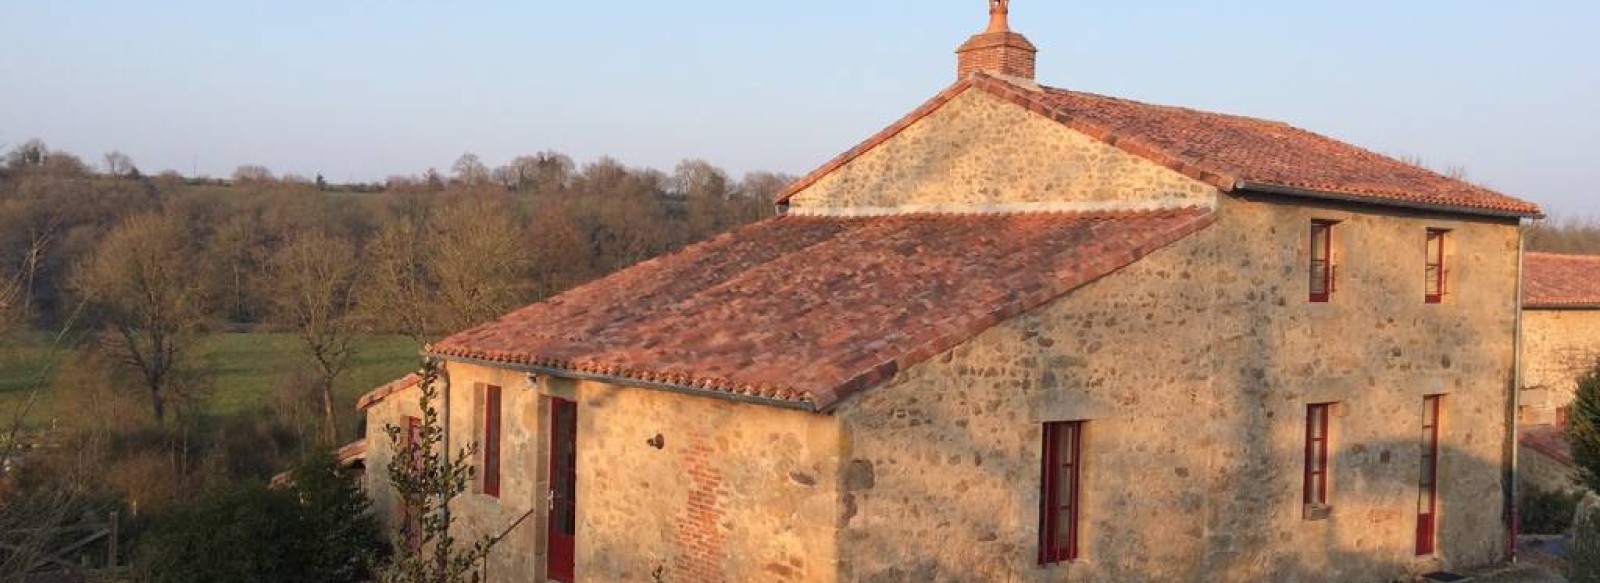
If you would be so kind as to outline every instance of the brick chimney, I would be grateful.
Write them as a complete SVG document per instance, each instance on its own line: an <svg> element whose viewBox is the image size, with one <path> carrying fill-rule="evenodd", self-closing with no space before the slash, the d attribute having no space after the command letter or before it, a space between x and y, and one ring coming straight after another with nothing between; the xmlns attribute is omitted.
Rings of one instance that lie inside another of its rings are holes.
<svg viewBox="0 0 1600 583"><path fill-rule="evenodd" d="M982 33L973 36L958 49L958 78L964 78L974 71L982 71L1031 81L1035 79L1035 67L1037 48L1022 35L1011 31L1008 22L1009 0L989 0L990 10L990 21L987 29Z"/></svg>

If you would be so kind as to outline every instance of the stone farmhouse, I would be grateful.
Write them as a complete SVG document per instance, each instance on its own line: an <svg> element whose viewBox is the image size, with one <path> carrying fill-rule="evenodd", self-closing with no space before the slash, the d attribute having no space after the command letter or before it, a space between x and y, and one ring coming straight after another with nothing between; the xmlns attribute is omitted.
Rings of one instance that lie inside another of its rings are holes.
<svg viewBox="0 0 1600 583"><path fill-rule="evenodd" d="M1568 407L1573 400L1578 378L1600 363L1600 256L1561 255L1544 253L1527 253L1524 260L1523 381L1519 404L1522 448L1519 472L1524 482L1546 490L1564 490L1573 488L1571 454L1563 436Z"/></svg>
<svg viewBox="0 0 1600 583"><path fill-rule="evenodd" d="M798 181L777 200L781 214L633 267L437 342L426 351L442 364L450 443L483 443L478 484L452 506L468 534L511 532L486 566L490 581L634 582L1131 582L1388 581L1411 574L1506 561L1512 537L1520 223L1539 207L1280 122L1150 104L1046 86L1035 80L1035 46L1008 26L1007 1L996 0L988 29L960 46L957 82L902 119ZM415 379L404 379L361 400L373 437L416 416ZM380 514L399 520L382 470L366 477ZM383 468L394 455L380 437L366 446L368 468Z"/></svg>

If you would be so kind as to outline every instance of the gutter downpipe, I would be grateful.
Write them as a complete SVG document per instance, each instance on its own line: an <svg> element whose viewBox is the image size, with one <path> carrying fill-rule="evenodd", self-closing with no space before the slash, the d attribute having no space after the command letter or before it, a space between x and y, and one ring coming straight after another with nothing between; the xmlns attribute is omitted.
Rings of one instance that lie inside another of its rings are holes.
<svg viewBox="0 0 1600 583"><path fill-rule="evenodd" d="M1519 468L1520 392L1523 382L1522 360L1524 327L1523 308L1525 255L1525 230L1523 222L1518 222L1518 251L1513 366L1513 379L1509 401L1508 470L1509 482L1506 504L1509 524L1508 555L1513 564L1518 561L1519 516L1518 497L1520 492L1518 473Z"/></svg>

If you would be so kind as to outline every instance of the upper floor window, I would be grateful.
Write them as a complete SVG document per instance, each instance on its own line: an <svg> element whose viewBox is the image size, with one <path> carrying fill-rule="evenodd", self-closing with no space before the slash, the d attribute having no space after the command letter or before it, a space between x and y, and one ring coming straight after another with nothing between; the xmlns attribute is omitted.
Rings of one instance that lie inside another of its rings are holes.
<svg viewBox="0 0 1600 583"><path fill-rule="evenodd" d="M1336 267L1333 261L1333 229L1336 222L1325 220L1313 220L1310 229L1310 301L1319 303L1328 302L1336 287Z"/></svg>
<svg viewBox="0 0 1600 583"><path fill-rule="evenodd" d="M1425 296L1426 303L1434 304L1441 303L1448 290L1448 269L1445 262L1446 243L1448 231L1441 229L1428 229L1426 241Z"/></svg>
<svg viewBox="0 0 1600 583"><path fill-rule="evenodd" d="M1329 511L1329 457L1330 423L1332 404L1312 404L1307 407L1305 453L1304 485L1303 498L1305 518L1310 519L1327 518Z"/></svg>
<svg viewBox="0 0 1600 583"><path fill-rule="evenodd" d="M483 463L481 480L482 494L495 497L500 496L501 474L501 459L502 391L500 387L491 385L483 388L483 418L482 449Z"/></svg>
<svg viewBox="0 0 1600 583"><path fill-rule="evenodd" d="M1044 427L1043 472L1041 510L1040 564L1047 565L1076 560L1079 556L1080 495L1083 427L1084 421L1048 423Z"/></svg>

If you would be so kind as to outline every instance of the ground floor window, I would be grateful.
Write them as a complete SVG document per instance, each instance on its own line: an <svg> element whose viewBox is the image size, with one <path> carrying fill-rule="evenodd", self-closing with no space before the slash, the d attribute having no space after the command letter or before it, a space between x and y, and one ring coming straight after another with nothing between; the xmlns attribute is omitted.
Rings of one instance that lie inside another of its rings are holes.
<svg viewBox="0 0 1600 583"><path fill-rule="evenodd" d="M1442 396L1430 396L1425 398L1422 414L1421 465L1417 511L1416 554L1420 556L1431 555L1435 552L1435 545L1438 522L1437 509L1438 495L1437 480L1438 476L1440 421Z"/></svg>
<svg viewBox="0 0 1600 583"><path fill-rule="evenodd" d="M1080 495L1082 450L1084 421L1047 423L1044 428L1040 558L1040 564L1047 565L1076 560L1079 556Z"/></svg>
<svg viewBox="0 0 1600 583"><path fill-rule="evenodd" d="M1306 519L1317 519L1326 518L1329 512L1329 455L1331 404L1314 404L1307 407L1305 438L1305 453L1303 497L1304 510Z"/></svg>

